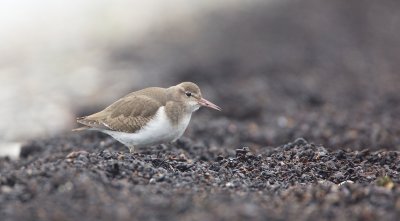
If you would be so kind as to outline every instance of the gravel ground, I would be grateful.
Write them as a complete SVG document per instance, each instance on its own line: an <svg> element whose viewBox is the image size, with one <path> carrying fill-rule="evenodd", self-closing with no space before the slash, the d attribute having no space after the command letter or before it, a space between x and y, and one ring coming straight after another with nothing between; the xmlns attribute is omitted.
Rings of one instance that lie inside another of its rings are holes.
<svg viewBox="0 0 400 221"><path fill-rule="evenodd" d="M4 220L239 220L247 219L262 220L396 220L400 213L399 167L400 153L392 151L359 151L329 150L320 145L312 144L301 138L285 145L273 148L251 148L245 147L236 149L220 148L185 138L179 140L176 144L160 145L151 149L143 149L134 154L127 153L123 146L99 133L73 134L42 141L35 141L24 147L21 161L1 160L1 176L0 213Z"/></svg>
<svg viewBox="0 0 400 221"><path fill-rule="evenodd" d="M279 5L275 8L251 8L238 12L227 12L218 14L222 19L214 19L216 15L210 15L210 21L203 21L207 26L196 27L199 33L204 33L199 44L188 42L177 48L176 35L186 40L185 33L163 34L154 33L155 39L148 41L154 53L168 51L159 55L170 58L178 64L164 76L160 76L161 81L172 85L182 81L193 81L200 85L205 96L223 108L221 113L202 109L195 114L183 138L174 143L139 149L133 154L129 154L126 148L106 135L94 132L68 133L51 138L30 141L23 147L20 160L14 161L0 157L0 216L2 220L242 220L400 220L400 141L399 50L396 46L400 45L398 16L400 7L398 1L369 2L361 6L357 1L337 1L329 3L310 0ZM114 58L125 64L131 62L135 55L123 52L136 50L129 47L110 52L110 61ZM93 105L89 104L76 115L84 115L93 111ZM144 57L149 63L156 62L151 57ZM201 50L206 45L207 53Z"/></svg>

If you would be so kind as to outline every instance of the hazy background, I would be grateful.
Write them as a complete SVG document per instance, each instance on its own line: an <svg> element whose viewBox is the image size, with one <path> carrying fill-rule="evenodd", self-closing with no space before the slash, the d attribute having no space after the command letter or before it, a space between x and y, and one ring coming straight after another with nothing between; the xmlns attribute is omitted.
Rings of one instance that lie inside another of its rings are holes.
<svg viewBox="0 0 400 221"><path fill-rule="evenodd" d="M0 34L1 38L0 51L0 96L2 121L0 125L0 140L18 140L57 133L71 128L74 124L75 111L82 106L101 105L127 92L131 89L160 84L162 75L168 74L170 70L164 69L167 64L163 61L153 64L154 60L144 59L151 51L152 46L147 43L147 39L156 37L154 32L163 32L167 35L174 34L174 30L169 31L162 29L170 26L185 27L185 32L195 31L197 21L206 11L215 10L223 6L212 1L195 1L190 3L182 0L166 1L122 1L114 2L97 0L89 1L60 1L44 0L38 1L19 0L15 1L2 1L0 9ZM125 59L125 57L136 54L136 58Z"/></svg>
<svg viewBox="0 0 400 221"><path fill-rule="evenodd" d="M291 1L277 0L243 1L188 1L184 0L162 1L117 1L95 0L86 1L48 0L35 1L23 0L2 0L0 4L0 143L20 142L28 139L49 136L69 131L76 126L74 118L79 115L98 110L128 92L148 86L169 86L184 80L193 80L201 86L206 97L223 107L225 112L219 115L202 112L205 117L198 120L204 123L204 119L222 119L234 125L246 122L244 128L253 132L245 141L262 145L275 145L300 136L329 145L353 145L361 147L400 149L399 96L400 78L400 2L395 0L379 1L362 1L350 0L328 1L304 0Z"/></svg>

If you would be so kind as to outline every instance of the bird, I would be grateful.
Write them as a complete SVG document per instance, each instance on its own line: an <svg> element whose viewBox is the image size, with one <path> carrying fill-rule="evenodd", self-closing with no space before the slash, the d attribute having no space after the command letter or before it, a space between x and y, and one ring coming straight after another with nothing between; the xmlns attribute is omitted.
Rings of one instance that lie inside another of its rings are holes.
<svg viewBox="0 0 400 221"><path fill-rule="evenodd" d="M150 146L165 143L174 142L182 136L190 121L193 112L197 111L201 107L206 107L221 111L222 109L215 104L203 98L199 86L192 82L183 82L167 88L157 87L150 87L130 93L116 101L104 109L96 113L86 116L77 118L77 122L83 126L72 131L92 130L99 131L109 135L127 147L131 154L135 148Z"/></svg>

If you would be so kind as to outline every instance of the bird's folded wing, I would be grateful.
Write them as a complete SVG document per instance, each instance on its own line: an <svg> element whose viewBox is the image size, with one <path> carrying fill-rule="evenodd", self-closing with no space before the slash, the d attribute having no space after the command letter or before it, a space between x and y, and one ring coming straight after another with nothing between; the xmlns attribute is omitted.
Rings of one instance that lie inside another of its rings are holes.
<svg viewBox="0 0 400 221"><path fill-rule="evenodd" d="M131 96L124 97L112 104L104 110L89 116L77 119L77 122L89 127L94 128L118 131L122 132L133 133L139 130L149 122L163 104L158 101L147 96L141 95L135 95Z"/></svg>

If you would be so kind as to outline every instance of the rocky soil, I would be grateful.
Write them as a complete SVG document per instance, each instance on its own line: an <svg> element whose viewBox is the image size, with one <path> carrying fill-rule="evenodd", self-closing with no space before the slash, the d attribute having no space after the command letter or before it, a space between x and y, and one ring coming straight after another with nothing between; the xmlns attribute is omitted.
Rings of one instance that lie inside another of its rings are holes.
<svg viewBox="0 0 400 221"><path fill-rule="evenodd" d="M128 153L122 145L101 134L88 132L83 134L73 134L42 141L35 141L24 147L21 161L1 160L0 168L0 213L3 220L242 220L246 219L263 220L396 220L400 213L400 190L398 186L400 179L400 153L393 151L361 151L333 150L308 142L301 138L281 146L253 148L249 147L223 148L212 144L218 137L210 133L210 137L214 137L212 143L196 142L187 138L180 139L176 144L160 145L150 149L142 149L133 154Z"/></svg>

